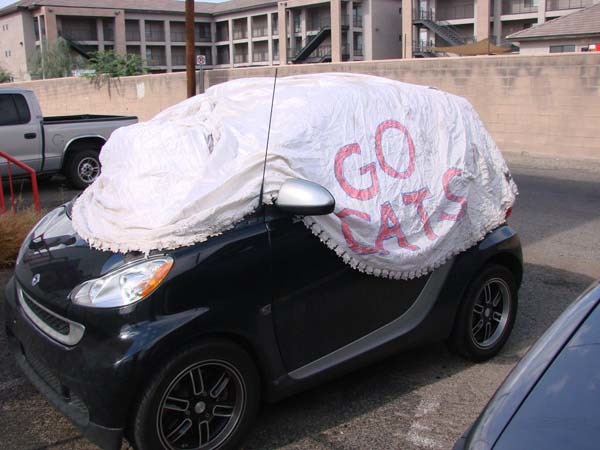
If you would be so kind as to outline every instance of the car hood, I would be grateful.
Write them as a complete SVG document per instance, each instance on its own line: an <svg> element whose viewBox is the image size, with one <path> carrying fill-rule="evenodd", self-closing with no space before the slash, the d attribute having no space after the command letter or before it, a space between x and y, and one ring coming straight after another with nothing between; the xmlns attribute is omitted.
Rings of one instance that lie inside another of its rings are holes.
<svg viewBox="0 0 600 450"><path fill-rule="evenodd" d="M55 209L45 216L28 235L22 245L15 269L15 276L19 287L39 303L59 313L65 313L70 303L68 296L72 289L82 282L102 275L132 260L144 256L140 254L124 254L92 249L74 230L68 213L70 203Z"/></svg>

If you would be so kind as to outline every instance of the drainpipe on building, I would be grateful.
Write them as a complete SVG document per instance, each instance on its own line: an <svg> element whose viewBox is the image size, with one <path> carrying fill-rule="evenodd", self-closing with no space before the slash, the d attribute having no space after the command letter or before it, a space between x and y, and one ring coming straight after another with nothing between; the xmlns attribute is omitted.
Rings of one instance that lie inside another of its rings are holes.
<svg viewBox="0 0 600 450"><path fill-rule="evenodd" d="M186 0L185 3L186 25L185 24L186 32L186 67L187 89L187 98L192 97L196 95L195 49L195 36L194 34L195 30L194 15L194 0Z"/></svg>

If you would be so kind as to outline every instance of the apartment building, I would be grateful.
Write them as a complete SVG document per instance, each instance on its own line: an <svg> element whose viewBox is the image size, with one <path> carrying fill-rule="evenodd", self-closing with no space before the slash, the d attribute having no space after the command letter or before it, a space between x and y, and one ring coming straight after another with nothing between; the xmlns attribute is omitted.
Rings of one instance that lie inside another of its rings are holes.
<svg viewBox="0 0 600 450"><path fill-rule="evenodd" d="M292 0L284 1L248 0L231 0L221 3L195 2L195 31L196 53L206 57L206 68L234 67L397 58L401 56L399 37L400 10L401 0ZM61 37L68 41L73 51L85 57L98 50L113 50L119 54L131 53L141 55L149 71L155 73L185 70L185 31L184 2L175 0L107 0L90 5L87 0L22 0L0 10L0 65L6 69L18 80L29 79L30 61L35 54L42 51L42 41L51 44Z"/></svg>
<svg viewBox="0 0 600 450"><path fill-rule="evenodd" d="M402 0L402 11L408 11L402 16L403 58L435 56L434 47L462 45L488 38L494 43L503 44L507 35L544 23L548 20L563 16L590 6L600 0Z"/></svg>

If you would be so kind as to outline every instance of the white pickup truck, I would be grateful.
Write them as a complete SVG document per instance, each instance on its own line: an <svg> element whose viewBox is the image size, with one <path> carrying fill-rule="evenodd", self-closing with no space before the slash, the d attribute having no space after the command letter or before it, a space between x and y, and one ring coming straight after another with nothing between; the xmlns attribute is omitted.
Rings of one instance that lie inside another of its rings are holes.
<svg viewBox="0 0 600 450"><path fill-rule="evenodd" d="M39 174L52 174L61 172L75 188L83 189L93 182L99 174L101 167L99 159L100 150L113 131L120 127L136 123L138 119L134 116L92 115L83 115L48 117L43 117L40 107L34 93L28 90L19 88L0 88L0 150L28 165ZM7 173L7 161L0 157L0 172L4 177ZM23 172L11 164L11 172L18 175Z"/></svg>

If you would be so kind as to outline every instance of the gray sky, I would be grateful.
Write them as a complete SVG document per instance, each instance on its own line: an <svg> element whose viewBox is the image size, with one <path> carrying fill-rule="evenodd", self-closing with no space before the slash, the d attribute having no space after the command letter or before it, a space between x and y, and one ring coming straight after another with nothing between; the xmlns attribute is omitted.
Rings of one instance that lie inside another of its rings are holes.
<svg viewBox="0 0 600 450"><path fill-rule="evenodd" d="M10 4L15 3L15 0L0 0L0 8L2 8ZM204 1L215 3L219 3L224 1L226 0L201 0ZM126 1L124 0L123 0L124 2Z"/></svg>

